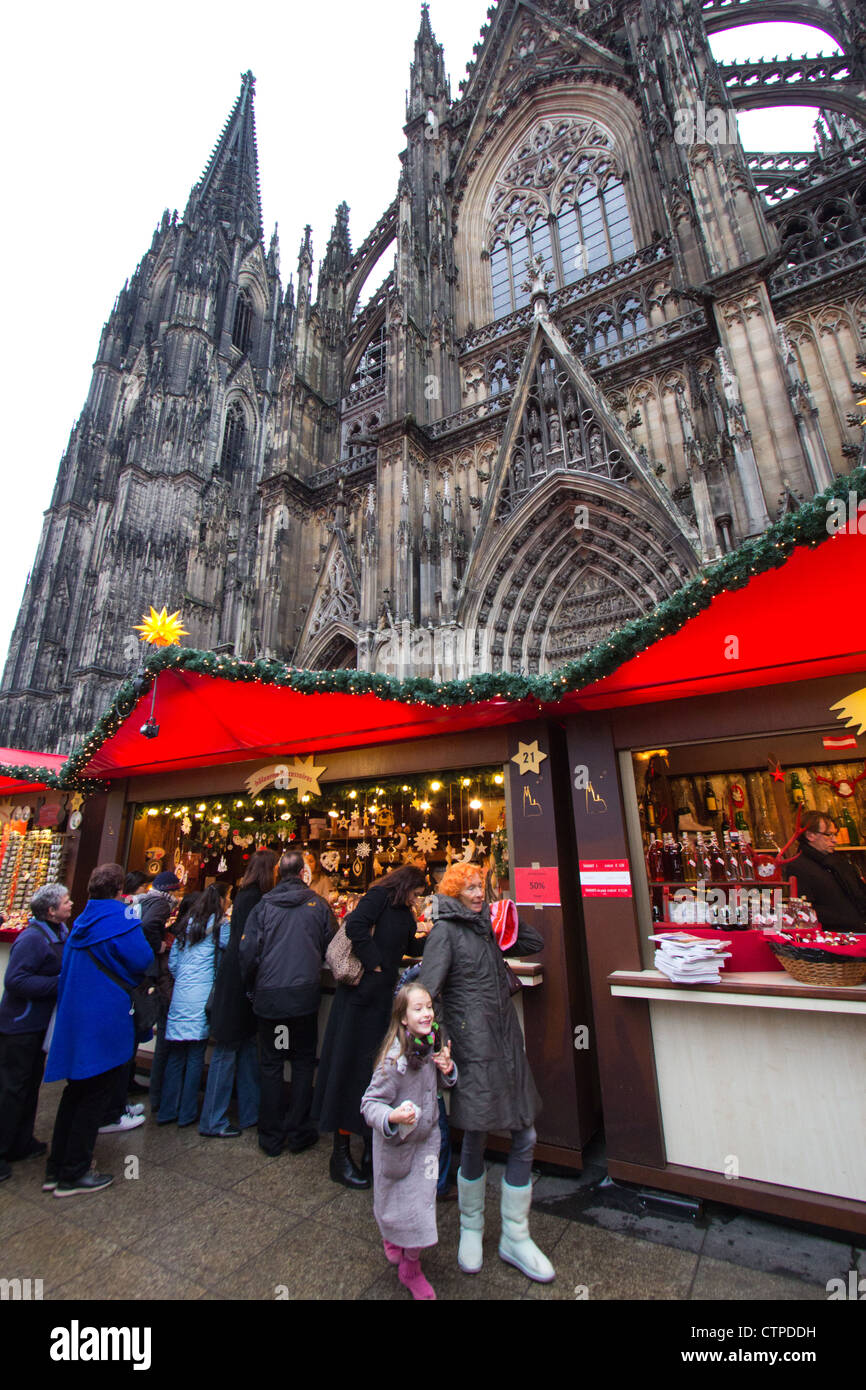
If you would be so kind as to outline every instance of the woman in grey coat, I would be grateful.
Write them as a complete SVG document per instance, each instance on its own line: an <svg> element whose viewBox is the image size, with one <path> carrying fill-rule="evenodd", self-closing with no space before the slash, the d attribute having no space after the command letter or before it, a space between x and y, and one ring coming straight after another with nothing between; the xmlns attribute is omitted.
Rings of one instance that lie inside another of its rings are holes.
<svg viewBox="0 0 866 1390"><path fill-rule="evenodd" d="M540 1283L554 1279L553 1266L529 1237L528 1220L532 1194L531 1167L536 1134L533 1123L541 1105L525 1053L522 1036L509 989L508 969L492 929L489 905L485 904L481 872L477 865L453 864L443 876L433 910L434 926L427 940L419 980L435 996L441 996L444 1021L459 1072L450 1110L452 1123L464 1130L458 1185L461 1233L457 1264L468 1274L481 1270L486 1178L483 1158L487 1131L511 1131L512 1141L502 1188L500 1257ZM522 921L511 950L515 955L533 954L544 947L543 937Z"/></svg>

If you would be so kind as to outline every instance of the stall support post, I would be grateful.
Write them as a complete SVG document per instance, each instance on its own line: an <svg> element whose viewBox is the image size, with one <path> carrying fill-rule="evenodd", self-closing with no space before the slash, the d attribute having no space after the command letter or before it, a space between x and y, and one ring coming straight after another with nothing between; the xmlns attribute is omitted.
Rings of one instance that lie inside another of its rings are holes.
<svg viewBox="0 0 866 1390"><path fill-rule="evenodd" d="M113 785L107 794L97 863L120 863L125 846L125 817L130 813L126 801L126 782L117 785Z"/></svg>
<svg viewBox="0 0 866 1390"><path fill-rule="evenodd" d="M611 997L608 975L614 970L641 970L639 929L633 903L631 876L616 755L610 724L602 718L572 718L566 721L568 762L579 871L608 1158L661 1167L666 1162L648 1003Z"/></svg>
<svg viewBox="0 0 866 1390"><path fill-rule="evenodd" d="M512 872L519 915L543 935L546 947L539 958L544 965L544 983L541 989L523 991L525 1049L544 1105L535 1125L539 1136L538 1156L552 1162L582 1163L581 1154L597 1126L595 1059L591 1050L575 1044L584 1040L574 1029L589 1024L588 1001L580 968L580 944L571 907L568 862L561 863L557 836L556 773L564 758L559 731L540 722L509 730L507 766L510 792Z"/></svg>

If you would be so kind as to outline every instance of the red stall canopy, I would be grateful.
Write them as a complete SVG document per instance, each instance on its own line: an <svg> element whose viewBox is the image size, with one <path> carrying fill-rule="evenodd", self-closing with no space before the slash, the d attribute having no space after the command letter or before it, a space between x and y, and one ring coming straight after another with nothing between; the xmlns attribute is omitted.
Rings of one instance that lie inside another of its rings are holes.
<svg viewBox="0 0 866 1390"><path fill-rule="evenodd" d="M39 773L58 773L67 760L65 755L59 755L5 748L0 748L0 795L6 796L21 791L40 791L46 789L46 782L39 780ZM34 768L33 777L37 780L32 780L24 774L13 773L11 769L26 768Z"/></svg>
<svg viewBox="0 0 866 1390"><path fill-rule="evenodd" d="M741 589L722 592L680 628L591 685L567 692L555 704L499 699L441 707L362 694L321 692L305 694L261 681L249 683L173 668L159 675L156 714L160 735L149 741L139 732L150 712L151 693L144 695L116 732L104 741L81 772L87 777L112 778L245 760L304 754L462 731L517 721L538 715L634 704L866 671L866 622L862 598L866 561L866 535L842 533L813 548L798 547L782 565L755 576Z"/></svg>

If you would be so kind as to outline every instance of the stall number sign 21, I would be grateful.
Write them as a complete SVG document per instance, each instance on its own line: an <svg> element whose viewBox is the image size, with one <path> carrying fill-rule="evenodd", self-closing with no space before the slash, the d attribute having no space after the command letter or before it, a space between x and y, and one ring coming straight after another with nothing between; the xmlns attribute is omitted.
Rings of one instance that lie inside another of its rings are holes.
<svg viewBox="0 0 866 1390"><path fill-rule="evenodd" d="M530 743L525 743L520 740L518 753L511 758L517 765L521 775L531 772L539 776L541 762L546 759L548 755L540 749L538 739Z"/></svg>

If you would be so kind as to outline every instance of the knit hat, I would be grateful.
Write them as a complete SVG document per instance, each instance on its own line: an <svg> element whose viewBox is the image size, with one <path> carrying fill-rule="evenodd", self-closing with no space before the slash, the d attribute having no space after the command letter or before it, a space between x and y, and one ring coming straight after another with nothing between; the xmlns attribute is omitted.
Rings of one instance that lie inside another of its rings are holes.
<svg viewBox="0 0 866 1390"><path fill-rule="evenodd" d="M181 886L180 881L174 872L170 871L164 871L157 875L153 881L152 888L163 891L169 891L177 889Z"/></svg>

